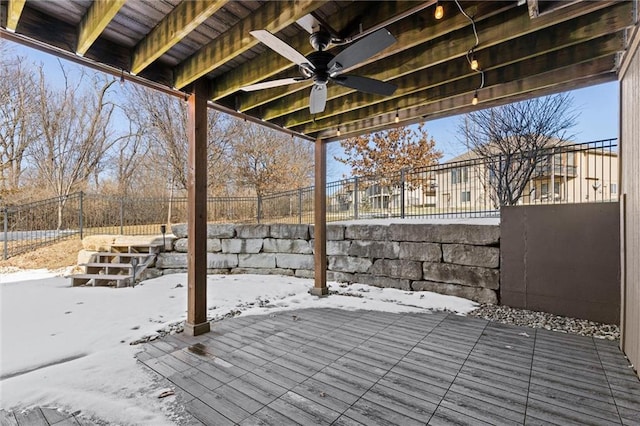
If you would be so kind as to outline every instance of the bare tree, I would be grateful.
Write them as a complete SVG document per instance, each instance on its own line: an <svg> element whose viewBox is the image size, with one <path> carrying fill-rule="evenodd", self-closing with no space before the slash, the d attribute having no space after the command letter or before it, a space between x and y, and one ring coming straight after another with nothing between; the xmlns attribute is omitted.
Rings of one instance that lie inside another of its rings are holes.
<svg viewBox="0 0 640 426"><path fill-rule="evenodd" d="M148 154L150 150L150 146L147 139L145 138L143 129L134 127L134 122L129 121L129 132L120 141L116 150L112 154L111 163L117 168L115 176L117 184L117 194L121 196L128 196L132 190L140 190L145 187L147 183L144 179L138 180L140 167L141 163Z"/></svg>
<svg viewBox="0 0 640 426"><path fill-rule="evenodd" d="M109 90L114 83L97 74L87 75L83 70L78 81L70 82L69 71L60 63L63 82L59 90L48 84L41 67L38 88L38 106L36 114L42 130L42 136L32 144L29 151L37 170L37 179L60 199L58 211L58 229L62 226L63 211L67 196L72 192L82 188L91 176L95 175L99 169L106 153L117 141L112 135L111 122L114 105L107 99ZM85 91L83 81L88 76L91 80Z"/></svg>
<svg viewBox="0 0 640 426"><path fill-rule="evenodd" d="M35 109L37 105L37 91L32 90L36 85L36 75L32 69L32 64L27 63L26 58L18 56L11 58L8 46L3 43L0 47L0 55L4 58L0 65L0 199L7 194L15 194L20 186L20 179L23 173L23 159L30 144L40 136L40 127L36 124L35 115Z"/></svg>
<svg viewBox="0 0 640 426"><path fill-rule="evenodd" d="M458 131L466 146L479 157L486 160L487 175L482 181L496 208L503 205L515 205L524 193L537 166L551 154L554 147L572 138L569 130L575 126L578 114L573 107L573 99L569 94L565 93L545 97L537 98L471 113L462 120Z"/></svg>
<svg viewBox="0 0 640 426"><path fill-rule="evenodd" d="M235 178L238 188L246 187L259 197L271 192L300 188L309 185L313 176L313 146L308 142L294 138L256 124L244 123L233 143L232 161Z"/></svg>
<svg viewBox="0 0 640 426"><path fill-rule="evenodd" d="M350 166L353 175L365 177L376 182L390 199L395 190L401 186L401 170L416 169L437 163L438 159L442 157L442 152L435 150L435 141L428 136L424 123L415 128L403 127L381 131L370 134L347 139L340 142L346 157L333 157L338 161ZM407 176L409 184L416 186L420 184L421 176L416 174ZM415 182L410 181L413 177L417 178Z"/></svg>
<svg viewBox="0 0 640 426"><path fill-rule="evenodd" d="M123 107L126 115L132 123L133 132L136 136L138 142L143 142L150 147L141 160L132 162L130 166L136 166L135 173L143 174L141 167L147 168L146 176L155 175L163 180L161 187L169 185L185 190L187 183L187 160L188 146L187 131L188 115L186 102L172 96L153 90L138 86L131 86L128 92L128 99ZM216 111L208 110L208 150L209 190L212 195L224 190L226 182L219 178L227 168L228 154L237 123L236 121Z"/></svg>

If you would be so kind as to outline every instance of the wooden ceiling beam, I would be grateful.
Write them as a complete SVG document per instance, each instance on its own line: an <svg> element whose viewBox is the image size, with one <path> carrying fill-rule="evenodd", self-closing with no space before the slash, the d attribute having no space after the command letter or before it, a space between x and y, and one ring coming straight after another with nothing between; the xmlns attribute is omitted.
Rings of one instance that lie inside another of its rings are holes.
<svg viewBox="0 0 640 426"><path fill-rule="evenodd" d="M259 41L248 33L253 30L262 29L275 33L292 24L298 19L322 6L326 0L268 1L246 18L242 20L179 65L176 70L174 86L179 89L203 76L256 45Z"/></svg>
<svg viewBox="0 0 640 426"><path fill-rule="evenodd" d="M397 38L398 42L391 46L383 52L371 59L360 64L359 68L375 61L379 61L417 45L439 38L453 31L460 30L470 25L468 19L459 13L452 14L439 21L435 20L431 10L426 10L416 15L388 26L387 29ZM239 111L248 111L259 106L304 89L311 84L299 84L255 92L247 93L239 93L238 98ZM505 6L496 7L497 2L484 2L476 5L466 6L472 9L479 22L506 10L515 8L515 3L509 3ZM270 71L271 62L259 62L247 70L256 81L260 81L272 75ZM229 86L227 92L232 93L244 85L242 81L237 79L228 82ZM469 39L474 36L468 34ZM277 70L283 71L286 67ZM308 97L308 91L304 91Z"/></svg>
<svg viewBox="0 0 640 426"><path fill-rule="evenodd" d="M78 41L76 49L76 53L82 56L85 54L115 16L127 0L95 0L90 6L80 23L78 31Z"/></svg>
<svg viewBox="0 0 640 426"><path fill-rule="evenodd" d="M330 87L327 105L324 112L311 117L307 110L308 98L304 96L286 97L274 105L273 111L266 111L263 117L266 121L282 115L277 111L284 109L297 111L288 113L284 122L287 127L297 126L315 120L322 119L366 106L374 98L380 102L396 99L422 89L445 83L474 74L466 61L464 43L445 37L436 45L427 44L416 47L394 57L394 68L385 70L384 65L376 64L366 68L369 77L392 82L399 87L392 96L383 98L366 95L351 97L347 105L342 97L357 92L351 89L334 85ZM500 67L535 56L558 50L599 38L623 29L628 23L616 6L602 14L594 13L579 17L569 23L556 25L539 32L528 34L501 44L496 44L476 51L476 57L485 71ZM604 44L618 42L621 50L623 47L617 35L613 34L599 41Z"/></svg>
<svg viewBox="0 0 640 426"><path fill-rule="evenodd" d="M576 11L571 12L577 17L568 23L546 18L531 22L526 13L515 10L488 20L484 23L488 29L481 33L481 51L508 41L533 34L529 39L529 44L516 44L517 52L500 48L505 54L492 54L488 61L481 60L483 64L500 64L509 62L502 60L502 56L508 57L517 54L521 59L537 53L537 48L542 53L554 49L553 45L567 45L597 37L609 32L618 30L629 24L620 16L625 16L622 9L628 9L630 4L618 3L604 13L599 13L591 8L602 8L601 4L588 4L586 9L581 9L585 14L581 15ZM466 54L469 47L475 43L474 35L459 31L418 48L407 51L395 56L388 62L383 61L382 66L392 63L397 65L383 72L378 65L365 68L362 75L387 81L398 76L406 75L414 70L420 70L432 65L446 62ZM319 118L310 116L308 109L308 91L298 91L293 94L278 100L255 114L266 120L274 120L282 116L294 114L294 119L286 118L287 125L293 126ZM345 102L338 99L356 91L342 87L330 87L328 101L337 100L332 104L340 107L327 107L325 115L343 113ZM401 90L403 81L395 81ZM554 34L555 39L549 38L546 34ZM438 80L431 75L431 81Z"/></svg>
<svg viewBox="0 0 640 426"><path fill-rule="evenodd" d="M568 78L579 78L592 73L588 63L605 58L613 58L621 43L614 38L604 45L596 40L567 49L553 52L485 72L485 88L479 91L481 100L490 88L509 82L515 82L526 79L538 81L542 88L546 83L533 77L540 76L552 77L548 70L565 70L575 64L581 64L575 67L576 74ZM309 134L333 127L348 125L372 116L381 116L399 111L404 111L439 100L460 95L467 94L469 103L480 83L480 75L473 75L468 77L415 92L402 98L370 104L357 110L298 126L283 126L305 134ZM613 72L615 63L611 61L609 67ZM363 96L363 94L357 94L353 96Z"/></svg>
<svg viewBox="0 0 640 426"><path fill-rule="evenodd" d="M7 18L6 29L10 31L15 32L23 10L26 0L9 0L8 3L7 14Z"/></svg>
<svg viewBox="0 0 640 426"><path fill-rule="evenodd" d="M230 0L207 0L205 1L184 1L176 6L169 14L165 16L151 32L136 45L132 57L132 63L131 74L138 74L151 63L157 59L194 30L208 18L225 5Z"/></svg>
<svg viewBox="0 0 640 426"><path fill-rule="evenodd" d="M377 117L348 126L341 126L341 136L337 137L335 129L325 130L309 137L319 138L327 142L333 142L366 133L408 125L477 111L479 107L468 104L468 95L460 95L420 107L420 115L404 119L398 124L394 123L395 113L390 113L385 116ZM541 88L509 93L505 88L503 95L496 93L496 98L481 102L481 108L491 108L536 97L550 95L617 80L616 74L607 68L600 73L568 81L561 81L555 85L551 82L546 86ZM518 83L508 83L513 86Z"/></svg>

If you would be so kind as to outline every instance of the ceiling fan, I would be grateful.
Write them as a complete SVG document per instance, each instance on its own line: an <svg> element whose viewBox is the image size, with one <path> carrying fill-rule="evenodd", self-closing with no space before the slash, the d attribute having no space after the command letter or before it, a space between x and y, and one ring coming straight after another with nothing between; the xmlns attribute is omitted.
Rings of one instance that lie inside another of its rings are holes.
<svg viewBox="0 0 640 426"><path fill-rule="evenodd" d="M308 22L301 26L310 30L313 23L310 41L315 50L306 57L267 30L251 30L250 34L279 54L299 66L300 77L272 80L242 87L241 90L252 91L292 84L313 79L314 83L311 90L309 106L311 115L324 111L327 98L327 85L330 81L362 92L387 96L393 94L397 86L383 81L361 76L346 74L342 72L375 55L396 42L395 38L385 27L375 31L350 45L335 56L325 50L329 44L334 41L331 34L315 22Z"/></svg>

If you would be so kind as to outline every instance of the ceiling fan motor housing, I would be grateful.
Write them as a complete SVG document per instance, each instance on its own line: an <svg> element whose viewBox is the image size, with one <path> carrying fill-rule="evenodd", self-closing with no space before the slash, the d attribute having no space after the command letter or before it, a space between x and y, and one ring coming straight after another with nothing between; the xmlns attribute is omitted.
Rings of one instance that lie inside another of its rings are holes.
<svg viewBox="0 0 640 426"><path fill-rule="evenodd" d="M304 76L308 78L313 76L316 83L322 84L326 84L329 78L329 74L328 70L327 65L334 57L334 55L328 52L322 51L313 52L306 57L312 65L313 65L314 69L313 73L310 73L309 69L301 66L300 71Z"/></svg>

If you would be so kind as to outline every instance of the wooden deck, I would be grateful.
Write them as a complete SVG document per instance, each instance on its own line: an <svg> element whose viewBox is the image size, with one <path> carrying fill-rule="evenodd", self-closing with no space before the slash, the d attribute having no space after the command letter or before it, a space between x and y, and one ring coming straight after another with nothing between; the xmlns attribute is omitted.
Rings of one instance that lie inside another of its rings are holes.
<svg viewBox="0 0 640 426"><path fill-rule="evenodd" d="M145 351L137 355L140 361L172 382L187 410L195 419L189 424L228 425L296 424L373 425L480 425L485 424L640 425L640 384L615 342L522 327L509 326L447 313L398 314L330 309L312 309L278 313L273 315L240 317L212 324L212 332L202 336L173 335L145 345Z"/></svg>

